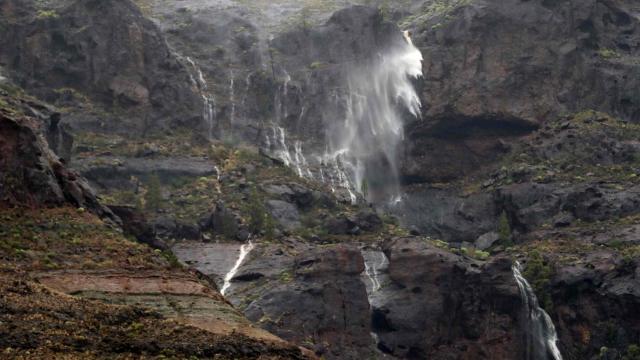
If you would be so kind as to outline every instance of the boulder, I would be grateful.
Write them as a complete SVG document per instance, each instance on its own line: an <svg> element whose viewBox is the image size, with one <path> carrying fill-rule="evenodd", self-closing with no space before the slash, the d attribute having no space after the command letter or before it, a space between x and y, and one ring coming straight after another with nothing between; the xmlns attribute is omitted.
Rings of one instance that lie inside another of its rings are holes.
<svg viewBox="0 0 640 360"><path fill-rule="evenodd" d="M301 226L300 221L300 216L299 212L297 208L294 204L287 202L279 200L267 200L266 205L268 210L273 217L285 230L290 231L297 229Z"/></svg>
<svg viewBox="0 0 640 360"><path fill-rule="evenodd" d="M494 244L500 240L500 235L496 232L489 232L480 236L475 242L475 248L479 249L480 250L485 250L489 248L494 245Z"/></svg>

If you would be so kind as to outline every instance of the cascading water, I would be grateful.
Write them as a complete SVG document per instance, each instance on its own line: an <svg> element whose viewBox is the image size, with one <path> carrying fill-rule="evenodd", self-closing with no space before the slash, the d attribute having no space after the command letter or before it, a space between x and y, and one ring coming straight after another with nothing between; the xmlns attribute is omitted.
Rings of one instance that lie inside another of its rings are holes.
<svg viewBox="0 0 640 360"><path fill-rule="evenodd" d="M236 106L235 101L236 103L235 94L235 74L233 70L230 70L229 96L229 100L231 108L230 119L230 123L232 127L235 122L236 110Z"/></svg>
<svg viewBox="0 0 640 360"><path fill-rule="evenodd" d="M209 96L203 95L204 110L203 111L205 120L208 126L208 139L211 140L213 139L213 133L215 121L216 121L215 116L215 101L213 97Z"/></svg>
<svg viewBox="0 0 640 360"><path fill-rule="evenodd" d="M247 244L243 244L240 248L240 253L238 258L236 262L230 271L225 275L224 280L223 286L220 291L221 294L224 295L231 285L231 281L239 269L247 255L254 249L254 245L250 240Z"/></svg>
<svg viewBox="0 0 640 360"><path fill-rule="evenodd" d="M202 71L190 57L185 58L196 73L196 77L190 74L191 81L198 89L203 100L203 117L207 125L207 132L209 141L213 139L213 132L216 120L216 106L214 97L208 94L208 87Z"/></svg>
<svg viewBox="0 0 640 360"><path fill-rule="evenodd" d="M384 303L384 295L381 291L387 279L386 269L388 268L389 262L386 256L382 251L376 250L361 250L361 253L364 260L365 267L365 271L363 274L363 280L366 287L368 301L371 308L379 308ZM380 341L379 337L374 328L370 334L376 348Z"/></svg>
<svg viewBox="0 0 640 360"><path fill-rule="evenodd" d="M523 299L525 316L527 320L526 333L526 360L544 360L548 359L555 360L562 360L562 356L557 346L557 334L553 323L550 317L539 305L538 300L533 290L530 285L521 273L521 265L517 262L515 262L512 269L514 277L518 285L521 297Z"/></svg>
<svg viewBox="0 0 640 360"><path fill-rule="evenodd" d="M377 293L383 287L382 281L383 273L386 269L389 263L389 262L386 256L382 251L372 250L362 250L361 253L364 259L365 267L365 274L368 281L367 284L367 291L370 297Z"/></svg>
<svg viewBox="0 0 640 360"><path fill-rule="evenodd" d="M266 148L275 156L283 161L285 165L294 168L298 176L311 178L313 175L310 170L310 167L304 154L302 142L297 140L293 142L293 146L290 146L287 141L287 136L286 129L279 124L288 118L287 99L289 83L292 79L285 71L284 82L279 91L276 92L274 101L275 107L275 118L271 125L271 131L266 131L265 142ZM302 107L301 116L303 115L304 109Z"/></svg>
<svg viewBox="0 0 640 360"><path fill-rule="evenodd" d="M420 116L421 103L411 80L422 77L422 54L413 44L408 32L404 32L405 41L380 56L372 65L350 70L347 87L348 92L343 100L346 109L344 122L335 126L329 131L330 151L325 157L326 162L340 163L339 168L348 175L350 188L362 193L367 189L370 200L385 201L399 198L398 147L404 136L402 114L402 107L406 108L415 117Z"/></svg>

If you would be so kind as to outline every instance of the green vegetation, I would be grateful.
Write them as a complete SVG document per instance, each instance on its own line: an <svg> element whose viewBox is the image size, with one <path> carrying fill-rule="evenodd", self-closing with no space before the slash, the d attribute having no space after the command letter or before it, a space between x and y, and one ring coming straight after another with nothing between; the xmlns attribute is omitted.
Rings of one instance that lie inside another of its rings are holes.
<svg viewBox="0 0 640 360"><path fill-rule="evenodd" d="M54 10L46 10L40 9L42 10L38 10L36 17L41 20L44 19L55 19L59 17L59 14Z"/></svg>
<svg viewBox="0 0 640 360"><path fill-rule="evenodd" d="M160 209L162 205L162 187L159 176L155 173L150 176L147 186L145 197L145 205L146 209L152 211L156 211Z"/></svg>
<svg viewBox="0 0 640 360"><path fill-rule="evenodd" d="M474 249L470 249L463 247L458 250L453 248L453 252L456 253L467 256L471 258L479 260L483 260L483 261L488 259L490 255L489 253L481 250Z"/></svg>
<svg viewBox="0 0 640 360"><path fill-rule="evenodd" d="M640 346L633 344L628 347L626 353L623 357L622 359L625 360L640 360Z"/></svg>
<svg viewBox="0 0 640 360"><path fill-rule="evenodd" d="M284 283L288 283L292 281L293 281L294 275L292 271L290 270L284 270L280 273L279 278L279 280Z"/></svg>
<svg viewBox="0 0 640 360"><path fill-rule="evenodd" d="M368 198L368 194L369 190L368 187L368 183L366 179L363 179L361 183L361 192L364 198L366 199Z"/></svg>
<svg viewBox="0 0 640 360"><path fill-rule="evenodd" d="M60 268L71 269L106 269L118 267L123 269L138 268L160 269L170 267L170 262L158 256L148 247L125 238L121 233L103 223L100 219L87 212L72 208L61 208L59 209L6 209L0 210L0 269L12 269L17 266L23 270L48 270Z"/></svg>
<svg viewBox="0 0 640 360"><path fill-rule="evenodd" d="M637 170L640 166L640 156L630 156L604 162L599 161L603 154L609 152L603 139L611 139L619 142L632 141L640 137L640 125L623 121L607 114L589 110L561 117L547 123L548 128L538 131L545 141L541 144L526 142L519 144L496 165L496 170L491 174L489 179L477 179L462 181L456 185L468 190L467 194L506 185L531 181L540 183L561 182L580 182L597 180L609 186L623 186L640 183L640 175ZM560 141L564 135L570 133L576 137L577 141Z"/></svg>
<svg viewBox="0 0 640 360"><path fill-rule="evenodd" d="M162 257L168 262L171 268L182 268L182 264L181 264L176 256L170 251L165 250L161 252Z"/></svg>
<svg viewBox="0 0 640 360"><path fill-rule="evenodd" d="M275 222L264 205L264 199L260 197L256 188L254 187L250 192L249 198L246 204L246 208L245 210L249 219L248 226L249 224L249 230L254 234L259 234L264 233L264 236L268 239L273 238L275 230Z"/></svg>
<svg viewBox="0 0 640 360"><path fill-rule="evenodd" d="M621 57L621 55L615 50L607 48L603 48L598 50L598 55L604 59L613 59Z"/></svg>
<svg viewBox="0 0 640 360"><path fill-rule="evenodd" d="M400 26L403 27L408 27L414 24L427 24L428 21L433 18L440 17L438 22L430 27L435 30L445 25L444 24L452 19L452 12L461 7L470 4L471 0L434 0L425 3L419 13L407 17L401 21Z"/></svg>
<svg viewBox="0 0 640 360"><path fill-rule="evenodd" d="M528 260L526 268L523 273L523 275L530 283L535 293L539 300L540 304L545 310L550 311L553 307L553 302L550 294L548 291L550 281L554 273L552 266L547 263L539 251L535 250L528 254Z"/></svg>
<svg viewBox="0 0 640 360"><path fill-rule="evenodd" d="M315 61L309 65L309 69L314 70L320 70L326 67L327 65L328 64L319 61Z"/></svg>
<svg viewBox="0 0 640 360"><path fill-rule="evenodd" d="M497 230L500 244L507 247L512 245L512 233L508 217L506 211L503 210L499 218L498 222L498 226Z"/></svg>

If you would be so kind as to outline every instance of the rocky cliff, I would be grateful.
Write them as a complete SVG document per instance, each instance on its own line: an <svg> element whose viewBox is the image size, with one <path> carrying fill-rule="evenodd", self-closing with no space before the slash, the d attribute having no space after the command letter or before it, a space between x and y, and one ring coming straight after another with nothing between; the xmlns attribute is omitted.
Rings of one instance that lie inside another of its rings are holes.
<svg viewBox="0 0 640 360"><path fill-rule="evenodd" d="M118 132L136 131L145 132L178 124L198 124L201 119L198 109L201 101L184 63L171 51L162 35L153 23L144 17L138 8L130 1L118 1L106 3L101 1L73 1L51 2L6 0L1 3L3 36L1 45L4 50L0 56L0 64L14 73L17 84L41 98L83 114L75 120L86 126L106 128Z"/></svg>
<svg viewBox="0 0 640 360"><path fill-rule="evenodd" d="M0 91L0 146L3 155L0 161L0 234L2 238L0 245L0 306L3 310L0 328L3 356L10 358L40 358L44 357L93 358L155 357L159 356L235 358L308 358L298 348L253 325L218 293L215 285L200 274L181 267L171 253L153 249L126 238L120 229L121 219L101 203L86 180L76 172L67 168L64 162L50 150L46 139L61 131L56 125L61 113L10 86ZM184 338L176 342L176 336Z"/></svg>
<svg viewBox="0 0 640 360"><path fill-rule="evenodd" d="M87 351L98 356L184 356L244 358L300 358L317 356L330 359L395 358L422 359L558 359L547 343L551 341L566 359L636 359L640 335L638 279L640 188L639 7L634 2L619 0L546 1L496 0L335 1L278 1L267 4L235 1L22 1L0 0L0 106L0 135L3 214L0 258L4 274L20 278L0 290L3 308L11 309L0 324L9 356L28 356L27 351L57 354ZM389 102L405 125L398 153L402 196L392 203L368 204L366 191L374 191L375 182L350 185L346 174L327 171L327 153L333 149L331 132L344 126L365 88L351 87L352 73L372 71L386 54L412 41L423 55L423 76L409 82L423 104L417 117L402 108L394 95ZM33 328L63 328L68 337L58 347L52 331L33 333ZM538 337L543 312L555 328ZM61 325L58 304L75 309ZM18 83L42 100L21 94L6 78ZM531 288L528 293L517 273L516 260ZM167 338L173 333L190 340L179 344ZM50 320L35 323L33 313ZM120 228L139 243L123 238ZM16 332L1 327L17 323ZM14 210L25 204L37 210Z"/></svg>

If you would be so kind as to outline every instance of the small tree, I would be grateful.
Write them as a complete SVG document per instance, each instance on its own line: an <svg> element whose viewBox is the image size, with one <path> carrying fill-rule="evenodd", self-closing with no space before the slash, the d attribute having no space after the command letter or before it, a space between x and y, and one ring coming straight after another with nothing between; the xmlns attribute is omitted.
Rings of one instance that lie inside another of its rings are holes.
<svg viewBox="0 0 640 360"><path fill-rule="evenodd" d="M633 344L628 346L627 351L624 357L623 356L623 360L640 360L640 348L637 344Z"/></svg>
<svg viewBox="0 0 640 360"><path fill-rule="evenodd" d="M155 173L150 176L145 197L145 203L147 210L157 211L160 207L162 202L161 183L158 175Z"/></svg>
<svg viewBox="0 0 640 360"><path fill-rule="evenodd" d="M545 260L541 253L537 250L532 250L528 255L527 266L523 273L523 275L530 283L541 305L545 310L550 311L553 307L553 302L550 294L548 290L549 284L553 275L553 267L548 263Z"/></svg>
<svg viewBox="0 0 640 360"><path fill-rule="evenodd" d="M512 234L510 225L508 217L506 211L503 211L500 216L498 224L498 230L497 228L500 244L507 245L511 244L511 240Z"/></svg>
<svg viewBox="0 0 640 360"><path fill-rule="evenodd" d="M257 234L264 231L266 237L269 238L273 237L275 225L271 216L264 205L263 201L260 197L257 190L253 188L250 193L250 194L246 209L248 217L248 221L249 229L252 233Z"/></svg>
<svg viewBox="0 0 640 360"><path fill-rule="evenodd" d="M367 199L368 197L368 183L366 179L363 179L361 183L361 192L364 198Z"/></svg>

